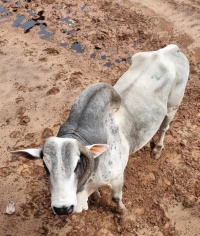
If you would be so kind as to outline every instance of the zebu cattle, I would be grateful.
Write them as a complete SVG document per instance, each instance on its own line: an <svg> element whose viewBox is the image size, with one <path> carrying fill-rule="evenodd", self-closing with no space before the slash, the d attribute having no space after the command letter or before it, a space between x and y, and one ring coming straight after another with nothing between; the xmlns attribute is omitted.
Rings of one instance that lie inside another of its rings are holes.
<svg viewBox="0 0 200 236"><path fill-rule="evenodd" d="M100 187L106 185L111 187L112 191L112 197L122 211L126 209L122 202L122 190L124 178L124 170L127 164L129 155L138 150L148 143L155 134L160 129L160 136L158 141L152 154L155 158L159 158L164 145L163 144L164 137L183 97L189 73L189 64L187 59L176 45L170 45L157 51L145 52L136 53L132 58L132 63L130 67L121 77L113 87L104 83L98 83L91 86L82 92L73 105L67 121L60 128L57 137L51 137L46 139L42 149L30 149L15 151L11 154L24 156L29 159L42 159L50 181L51 199L51 204L53 211L57 214L69 214L73 212L81 212L88 209L88 197Z"/></svg>

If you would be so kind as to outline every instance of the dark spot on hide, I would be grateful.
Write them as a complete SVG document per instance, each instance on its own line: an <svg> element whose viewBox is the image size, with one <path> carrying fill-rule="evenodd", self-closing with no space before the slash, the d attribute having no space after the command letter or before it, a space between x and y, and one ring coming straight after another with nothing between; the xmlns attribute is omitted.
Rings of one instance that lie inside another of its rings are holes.
<svg viewBox="0 0 200 236"><path fill-rule="evenodd" d="M73 155L74 152L72 151L76 148L75 147L74 145L70 143L65 143L67 144L63 144L61 152L62 159L65 169L65 171L67 175L67 177L70 177L72 172L75 171L72 169Z"/></svg>
<svg viewBox="0 0 200 236"><path fill-rule="evenodd" d="M74 170L77 175L78 178L80 178L83 174L86 169L87 165L86 158L83 154L81 154L80 159L80 161L78 162L76 167L75 170Z"/></svg>
<svg viewBox="0 0 200 236"><path fill-rule="evenodd" d="M113 162L111 160L110 162L109 160L108 165L111 166Z"/></svg>
<svg viewBox="0 0 200 236"><path fill-rule="evenodd" d="M43 165L45 170L48 177L50 176L50 173L44 161L43 160Z"/></svg>

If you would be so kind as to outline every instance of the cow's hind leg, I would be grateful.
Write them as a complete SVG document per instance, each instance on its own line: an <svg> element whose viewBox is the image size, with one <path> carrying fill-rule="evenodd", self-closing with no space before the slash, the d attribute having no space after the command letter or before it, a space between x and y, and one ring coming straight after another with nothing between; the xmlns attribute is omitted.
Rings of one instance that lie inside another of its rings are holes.
<svg viewBox="0 0 200 236"><path fill-rule="evenodd" d="M158 159L160 158L162 150L164 147L164 139L166 131L169 129L170 122L172 121L176 113L178 107L174 107L172 108L168 108L168 113L165 117L160 127L159 136L159 138L155 145L154 149L153 149L151 154L153 158Z"/></svg>
<svg viewBox="0 0 200 236"><path fill-rule="evenodd" d="M121 176L113 181L112 181L111 185L112 189L112 199L116 204L117 202L118 209L120 213L125 213L127 210L125 206L122 201L122 196L123 180L123 175Z"/></svg>

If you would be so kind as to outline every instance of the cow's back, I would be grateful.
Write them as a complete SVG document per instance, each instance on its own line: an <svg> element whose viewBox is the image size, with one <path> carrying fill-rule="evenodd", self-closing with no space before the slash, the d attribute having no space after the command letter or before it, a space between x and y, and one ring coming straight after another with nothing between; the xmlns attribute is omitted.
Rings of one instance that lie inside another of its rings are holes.
<svg viewBox="0 0 200 236"><path fill-rule="evenodd" d="M157 51L136 53L132 58L132 64L126 73L125 72L114 86L115 90L119 93L122 99L122 104L121 108L116 115L116 118L122 130L125 134L131 145L130 152L138 150L149 141L159 128L164 118L167 114L168 107L174 107L179 105L181 101L187 81L189 72L189 64L187 58L180 51L176 45L170 45Z"/></svg>

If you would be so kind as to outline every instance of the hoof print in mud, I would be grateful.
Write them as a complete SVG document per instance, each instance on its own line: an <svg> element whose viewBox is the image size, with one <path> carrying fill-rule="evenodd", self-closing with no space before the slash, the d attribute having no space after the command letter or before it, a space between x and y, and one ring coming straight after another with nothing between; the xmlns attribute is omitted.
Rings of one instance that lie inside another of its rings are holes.
<svg viewBox="0 0 200 236"><path fill-rule="evenodd" d="M20 119L20 123L19 121L20 125L27 125L30 121L31 119L27 116L22 116Z"/></svg>
<svg viewBox="0 0 200 236"><path fill-rule="evenodd" d="M52 88L49 90L48 90L46 94L47 96L54 95L60 92L60 89L58 87L54 87Z"/></svg>

